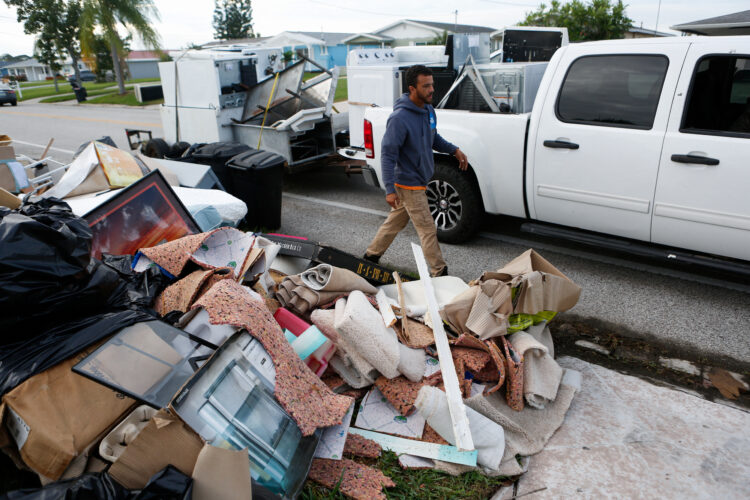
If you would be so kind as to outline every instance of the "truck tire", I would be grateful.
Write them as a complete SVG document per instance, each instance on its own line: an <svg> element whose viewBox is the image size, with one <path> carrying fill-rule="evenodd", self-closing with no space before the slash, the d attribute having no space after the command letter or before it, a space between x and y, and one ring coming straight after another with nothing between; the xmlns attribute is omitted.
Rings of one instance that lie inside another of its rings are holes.
<svg viewBox="0 0 750 500"><path fill-rule="evenodd" d="M144 155L150 157L160 159L164 158L170 151L170 146L163 139L157 138L148 140L143 146L142 149Z"/></svg>
<svg viewBox="0 0 750 500"><path fill-rule="evenodd" d="M483 207L479 190L470 172L460 170L456 164L452 164L445 161L435 161L435 173L427 188L427 197L431 212L437 227L437 234L439 241L449 243L461 243L470 238L479 228L483 211Z"/></svg>

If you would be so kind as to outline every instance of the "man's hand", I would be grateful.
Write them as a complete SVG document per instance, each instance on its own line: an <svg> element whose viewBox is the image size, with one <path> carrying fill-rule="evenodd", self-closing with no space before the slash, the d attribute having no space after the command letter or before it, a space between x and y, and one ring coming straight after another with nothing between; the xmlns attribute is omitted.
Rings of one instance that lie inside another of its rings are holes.
<svg viewBox="0 0 750 500"><path fill-rule="evenodd" d="M459 168L464 171L467 170L468 166L468 160L466 156L460 149L456 149L455 153L454 151L454 156L455 156L459 163Z"/></svg>
<svg viewBox="0 0 750 500"><path fill-rule="evenodd" d="M386 201L393 209L397 209L400 203L399 196L395 193L391 193L386 195Z"/></svg>

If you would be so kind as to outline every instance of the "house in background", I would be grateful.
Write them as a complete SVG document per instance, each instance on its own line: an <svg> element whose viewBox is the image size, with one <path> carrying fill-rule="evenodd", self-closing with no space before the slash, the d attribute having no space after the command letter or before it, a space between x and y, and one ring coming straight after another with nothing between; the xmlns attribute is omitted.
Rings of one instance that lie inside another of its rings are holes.
<svg viewBox="0 0 750 500"><path fill-rule="evenodd" d="M390 42L390 38L368 34L362 34L331 32L310 32L286 31L274 36L238 40L214 41L201 45L205 49L220 49L225 47L244 48L257 48L278 49L283 52L290 52L294 53L293 60L297 60L297 54L303 55L326 69L346 65L346 58L349 50L357 48L376 47L383 47ZM306 63L306 71L321 71L314 64Z"/></svg>
<svg viewBox="0 0 750 500"><path fill-rule="evenodd" d="M669 27L670 29L683 32L686 35L693 34L697 35L720 36L745 35L750 35L750 10L747 10L734 13L696 21L681 24Z"/></svg>
<svg viewBox="0 0 750 500"><path fill-rule="evenodd" d="M0 76L25 76L27 81L31 82L36 81L40 81L53 78L53 73L49 66L42 64L35 58L31 58L24 61L10 64L0 68ZM61 63L62 68L58 73L63 76L68 76L74 74L74 68L71 58ZM81 71L90 69L88 65L82 61L78 61L78 66Z"/></svg>
<svg viewBox="0 0 750 500"><path fill-rule="evenodd" d="M142 79L151 78L156 79L160 78L158 64L161 60L161 53L156 51L138 50L131 51L125 61L127 65L130 79Z"/></svg>
<svg viewBox="0 0 750 500"><path fill-rule="evenodd" d="M449 34L463 33L474 34L490 34L496 31L496 28L480 26L405 19L393 23L372 32L373 35L390 38L391 40L390 46L429 45L434 44L435 39L442 37L444 33Z"/></svg>
<svg viewBox="0 0 750 500"><path fill-rule="evenodd" d="M674 34L648 29L641 27L631 26L624 34L623 38L628 39L644 38L659 37L668 37L675 36Z"/></svg>
<svg viewBox="0 0 750 500"><path fill-rule="evenodd" d="M41 63L35 58L31 58L27 60L6 65L2 69L2 76L8 76L21 77L25 76L26 81L41 81L53 76L48 66Z"/></svg>

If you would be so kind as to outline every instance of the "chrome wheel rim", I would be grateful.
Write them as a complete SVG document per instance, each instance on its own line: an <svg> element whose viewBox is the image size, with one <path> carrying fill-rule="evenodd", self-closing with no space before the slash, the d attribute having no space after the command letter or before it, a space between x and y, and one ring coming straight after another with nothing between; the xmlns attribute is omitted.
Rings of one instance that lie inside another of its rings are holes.
<svg viewBox="0 0 750 500"><path fill-rule="evenodd" d="M437 228L444 231L452 230L459 224L462 214L462 203L458 192L450 183L440 180L433 180L428 183L426 191L430 212L435 222Z"/></svg>

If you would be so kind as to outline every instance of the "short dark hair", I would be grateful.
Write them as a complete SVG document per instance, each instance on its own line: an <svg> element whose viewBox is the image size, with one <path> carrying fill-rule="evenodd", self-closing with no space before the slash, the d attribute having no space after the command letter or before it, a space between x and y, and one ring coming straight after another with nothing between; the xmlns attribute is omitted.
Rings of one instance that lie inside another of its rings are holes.
<svg viewBox="0 0 750 500"><path fill-rule="evenodd" d="M432 76L433 72L427 67L423 65L415 65L408 68L405 75L406 82L408 87L416 87L418 78L419 75L428 76Z"/></svg>

